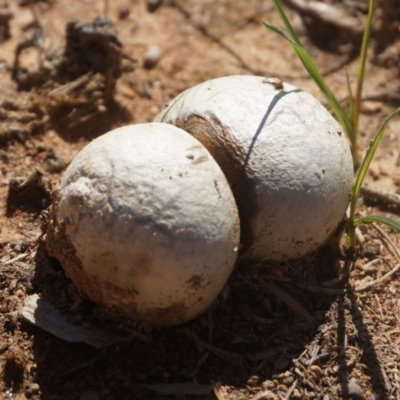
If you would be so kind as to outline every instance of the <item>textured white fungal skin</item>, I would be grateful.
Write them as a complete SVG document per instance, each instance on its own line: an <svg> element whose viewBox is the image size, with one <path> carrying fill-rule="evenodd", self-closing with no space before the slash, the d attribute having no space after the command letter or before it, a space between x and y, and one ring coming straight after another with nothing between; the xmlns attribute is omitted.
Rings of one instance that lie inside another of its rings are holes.
<svg viewBox="0 0 400 400"><path fill-rule="evenodd" d="M349 144L339 124L315 98L293 86L283 83L283 90L273 84L273 80L254 76L231 76L211 80L187 90L173 100L158 116L155 120L174 124L186 130L203 142L199 128L193 134L185 121L194 118L202 119L212 125L218 120L235 143L235 149L230 153L243 171L245 178L249 180L253 193L248 194L235 191L236 182L228 177L237 201L242 222L242 240L251 237L251 244L244 251L243 258L278 261L300 257L316 249L327 241L342 219L348 204L353 181L353 167ZM248 229L243 226L243 209L250 203L256 211ZM226 155L219 158L209 144L204 143L220 164ZM232 139L223 139L224 147L232 146Z"/></svg>
<svg viewBox="0 0 400 400"><path fill-rule="evenodd" d="M74 283L92 299L133 318L161 325L173 325L182 323L204 312L211 304L225 284L234 266L239 244L239 221L236 205L229 185L219 166L204 147L193 137L180 129L168 124L152 123L127 126L112 131L94 140L81 151L69 166L61 180L57 218L59 223L65 223L67 236L74 248L85 275L97 278L96 293L83 282L76 278ZM63 265L67 273L69 265Z"/></svg>

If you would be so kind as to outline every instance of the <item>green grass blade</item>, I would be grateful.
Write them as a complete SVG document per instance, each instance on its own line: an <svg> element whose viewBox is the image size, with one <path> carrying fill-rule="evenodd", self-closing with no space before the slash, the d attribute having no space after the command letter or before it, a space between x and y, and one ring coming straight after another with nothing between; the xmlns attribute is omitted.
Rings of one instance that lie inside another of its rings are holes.
<svg viewBox="0 0 400 400"><path fill-rule="evenodd" d="M383 135L385 129L389 121L396 115L400 112L400 108L398 108L390 114L383 122L380 127L375 137L371 142L366 154L362 162L354 185L350 211L350 223L354 225L355 217L355 213L356 203L359 196L362 184L367 172L374 155L378 147Z"/></svg>
<svg viewBox="0 0 400 400"><path fill-rule="evenodd" d="M345 71L347 87L348 95L349 109L348 114L349 116L353 116L354 106L354 99L350 81L350 79L347 68L345 66ZM350 141L353 145L353 141L352 138L350 138Z"/></svg>
<svg viewBox="0 0 400 400"><path fill-rule="evenodd" d="M358 140L357 142L358 135L355 127L354 126L355 121L354 116L354 98L347 69L345 68L346 79L348 95L348 115L350 123L350 127L348 137L350 142L354 168L357 169L360 164L359 157Z"/></svg>
<svg viewBox="0 0 400 400"><path fill-rule="evenodd" d="M293 38L288 35L285 31L278 27L272 24L266 23L268 22L263 22L264 26L265 26L269 29L277 34L286 40L293 45L294 44L298 44Z"/></svg>
<svg viewBox="0 0 400 400"><path fill-rule="evenodd" d="M395 230L399 232L400 232L400 223L393 219L388 217L373 215L369 215L371 216L365 216L354 221L354 226L356 227L361 224L366 223L378 223L386 225Z"/></svg>
<svg viewBox="0 0 400 400"><path fill-rule="evenodd" d="M293 39L284 31L274 25L264 22L263 23L266 27L288 41L292 46L300 60L325 97L333 111L337 119L342 126L345 132L348 136L350 135L351 123L349 118L340 103L331 91L309 55L303 47Z"/></svg>
<svg viewBox="0 0 400 400"><path fill-rule="evenodd" d="M289 33L292 40L298 44L301 45L301 43L287 16L279 0L273 0L273 3L275 8L280 16L280 17L284 24L286 29Z"/></svg>
<svg viewBox="0 0 400 400"><path fill-rule="evenodd" d="M358 125L360 109L361 97L365 71L366 60L370 37L372 25L372 21L375 5L375 0L369 0L369 6L366 27L365 26L363 37L360 54L360 58L358 66L357 83L355 95L354 100L354 109L352 118L353 120L354 131L355 135L358 135L358 131L359 125Z"/></svg>

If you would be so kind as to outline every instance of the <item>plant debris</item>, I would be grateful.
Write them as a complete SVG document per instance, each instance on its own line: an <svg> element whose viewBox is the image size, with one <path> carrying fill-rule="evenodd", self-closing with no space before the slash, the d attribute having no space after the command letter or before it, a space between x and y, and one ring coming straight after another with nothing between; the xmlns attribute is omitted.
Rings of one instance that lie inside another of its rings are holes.
<svg viewBox="0 0 400 400"><path fill-rule="evenodd" d="M158 329L120 319L111 320L104 311L81 296L65 275L61 265L44 251L42 229L48 211L38 200L34 208L29 206L38 190L44 195L56 186L65 167L88 141L106 131L124 124L151 121L171 99L190 86L218 76L258 72L267 78L276 76L320 96L302 68L273 35L269 35L260 22L280 23L269 1L216 0L210 3L191 0L165 1L153 14L147 11L145 2L108 1L108 18L98 16L105 8L102 2L34 1L27 7L20 7L22 1L4 2L14 15L8 21L10 37L0 44L0 207L0 397L9 400L82 400L91 396L106 400L189 400L344 399L363 395L366 400L388 400L400 398L400 315L398 255L399 236L385 228L380 232L372 225L359 226L364 241L354 257L347 254L346 234L337 235L319 251L293 263L239 264L210 311L182 327ZM365 92L381 103L379 109L361 116L361 148L365 150L378 123L398 104L399 26L397 2L382 0L378 5L373 38L374 52L368 60ZM113 339L100 349L83 342L71 343L25 320L21 314L25 304L37 294L63 322L51 323L52 329L64 325L109 333ZM356 63L352 61L352 34L347 34L347 43L331 41L332 53L316 48L306 29L300 29L302 42L328 72L323 72L340 99L348 93L341 68L345 64L351 77L356 74ZM398 119L390 123L374 163L374 174L367 177L367 187L394 194L398 191L397 167L400 145ZM398 207L365 193L357 208L359 213L387 215L399 220ZM365 0L320 0L332 7L340 7L357 19L365 17ZM130 54L141 60L150 44L162 49L162 60L149 70L131 60ZM113 58L111 64L95 65L94 55ZM75 44L68 44L66 27L70 22ZM28 47L21 46L17 64L13 67L18 44L26 40ZM296 26L301 28L304 20L291 11ZM338 26L324 29L331 37L339 33ZM120 7L127 7L126 17L118 19ZM106 86L113 93L107 101ZM37 15L32 23L32 8Z"/></svg>

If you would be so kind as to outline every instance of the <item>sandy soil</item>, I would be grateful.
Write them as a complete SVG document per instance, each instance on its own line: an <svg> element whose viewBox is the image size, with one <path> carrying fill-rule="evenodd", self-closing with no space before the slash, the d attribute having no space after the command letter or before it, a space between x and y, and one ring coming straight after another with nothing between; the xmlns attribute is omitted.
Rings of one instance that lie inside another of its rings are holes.
<svg viewBox="0 0 400 400"><path fill-rule="evenodd" d="M364 242L354 258L348 282L337 282L348 260L346 233L336 237L317 253L290 263L237 266L222 294L209 313L181 327L162 329L108 319L100 308L81 297L72 283L66 278L59 262L47 255L40 240L51 200L51 193L66 166L87 142L112 128L129 123L150 122L166 103L181 91L204 80L232 74L250 74L281 78L323 99L289 46L261 25L263 20L282 25L270 1L256 0L180 0L159 2L143 1L6 1L0 1L0 338L0 397L7 399L79 399L84 400L159 399L319 399L359 398L376 399L400 399L400 284L395 269L400 259L397 235L385 228L361 227ZM382 1L378 3L367 68L362 107L360 147L364 151L383 118L400 103L399 68L399 8L396 2ZM340 18L330 24L316 16L287 9L300 36L339 99L346 96L345 66L354 84L361 29L366 13L364 1L326 1L347 13L353 25L345 29ZM20 315L24 303L32 294L39 294L71 323L112 335L105 347L99 338L85 343L70 343L28 322ZM390 124L366 179L368 187L396 194L400 180L400 121L397 117ZM367 192L359 203L359 212L382 214L398 219L398 204ZM146 55L152 45L161 51L159 59Z"/></svg>

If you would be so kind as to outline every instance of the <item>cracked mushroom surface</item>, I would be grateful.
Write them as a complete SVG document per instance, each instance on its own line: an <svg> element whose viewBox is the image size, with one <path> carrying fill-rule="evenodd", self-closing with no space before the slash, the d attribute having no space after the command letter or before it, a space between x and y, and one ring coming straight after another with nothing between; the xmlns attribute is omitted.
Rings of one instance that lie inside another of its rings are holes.
<svg viewBox="0 0 400 400"><path fill-rule="evenodd" d="M350 148L342 128L317 99L305 92L276 78L266 78L255 76L228 76L207 81L189 89L179 95L156 117L156 121L171 123L190 133L207 148L222 168L231 186L238 206L241 223L241 259L280 261L297 258L315 250L326 242L333 233L344 216L348 204L353 183L353 167Z"/></svg>
<svg viewBox="0 0 400 400"><path fill-rule="evenodd" d="M79 153L66 170L57 191L46 236L46 245L50 254L59 259L67 274L78 288L93 301L104 306L112 312L139 321L144 321L161 326L177 325L198 316L210 306L226 282L234 266L238 250L240 230L237 208L229 185L221 169L207 150L194 137L169 124L151 123L122 127L101 136L90 143Z"/></svg>

